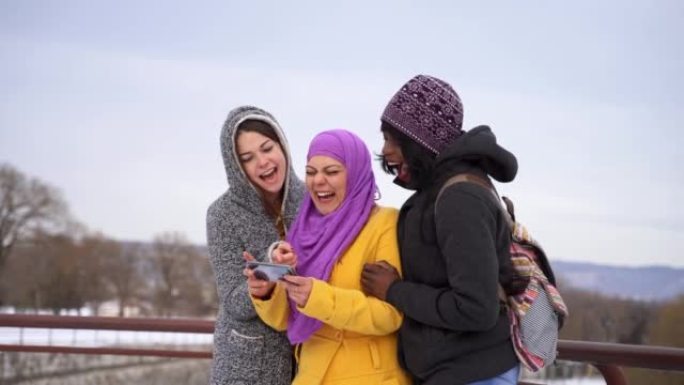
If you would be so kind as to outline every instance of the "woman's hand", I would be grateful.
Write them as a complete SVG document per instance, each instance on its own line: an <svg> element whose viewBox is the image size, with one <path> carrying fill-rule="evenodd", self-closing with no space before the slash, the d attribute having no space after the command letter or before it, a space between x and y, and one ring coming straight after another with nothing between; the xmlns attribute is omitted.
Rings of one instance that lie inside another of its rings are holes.
<svg viewBox="0 0 684 385"><path fill-rule="evenodd" d="M303 277L290 275L286 275L281 280L285 286L289 298L300 307L304 307L308 301L313 285L313 279L309 277Z"/></svg>
<svg viewBox="0 0 684 385"><path fill-rule="evenodd" d="M266 299L270 297L273 291L275 286L275 282L267 281L259 279L255 276L254 271L246 267L243 271L243 275L247 276L247 281L248 289L251 295L256 298L262 299ZM243 255L245 261L253 261L256 259L248 252L244 250Z"/></svg>
<svg viewBox="0 0 684 385"><path fill-rule="evenodd" d="M397 270L388 263L383 261L371 264L365 264L361 276L361 283L363 292L367 295L376 297L381 300L385 301L386 299L387 292L392 283L401 278Z"/></svg>
<svg viewBox="0 0 684 385"><path fill-rule="evenodd" d="M288 265L292 267L296 267L297 260L297 256L292 247L292 245L285 241L280 241L277 247L274 248L272 254L272 261L275 263Z"/></svg>

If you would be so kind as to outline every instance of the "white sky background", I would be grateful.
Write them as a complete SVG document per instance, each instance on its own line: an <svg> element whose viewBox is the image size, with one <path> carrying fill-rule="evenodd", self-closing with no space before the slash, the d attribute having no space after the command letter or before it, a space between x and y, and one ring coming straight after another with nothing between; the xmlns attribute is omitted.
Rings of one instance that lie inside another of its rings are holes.
<svg viewBox="0 0 684 385"><path fill-rule="evenodd" d="M679 1L637 1L509 2L401 1L296 2L60 1L2 0L0 6L0 159L61 189L75 216L92 229L124 240L149 240L161 231L181 231L196 243L205 243L204 217L207 206L227 188L219 146L219 132L228 111L239 104L253 104L271 111L283 126L291 144L296 169L302 177L308 143L316 132L331 128L347 128L362 136L372 151L380 151L379 115L390 97L406 80L418 73L431 74L450 82L464 100L466 129L482 123L491 125L500 143L516 154L521 168L515 182L498 188L516 202L519 219L540 239L553 259L627 265L666 265L684 267L684 209L679 198L684 182L683 160L684 3ZM390 183L392 178L375 169L383 204L399 207L409 193Z"/></svg>

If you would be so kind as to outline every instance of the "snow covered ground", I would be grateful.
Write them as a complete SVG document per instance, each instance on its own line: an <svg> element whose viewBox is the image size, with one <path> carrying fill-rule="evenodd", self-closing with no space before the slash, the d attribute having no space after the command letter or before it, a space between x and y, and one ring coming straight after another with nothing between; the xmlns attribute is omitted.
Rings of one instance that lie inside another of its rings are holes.
<svg viewBox="0 0 684 385"><path fill-rule="evenodd" d="M96 346L121 345L148 346L159 345L170 346L195 345L205 345L209 351L214 339L211 334L189 333L154 332L114 331L77 329L76 330L29 328L0 327L0 344L50 345L91 347ZM601 378L573 378L575 379L552 380L542 380L530 379L531 382L535 382L552 385L606 385L605 381Z"/></svg>
<svg viewBox="0 0 684 385"><path fill-rule="evenodd" d="M572 379L550 380L537 380L535 382L543 383L549 385L605 385L606 383L603 378L574 378ZM530 380L532 382L536 380L531 380Z"/></svg>
<svg viewBox="0 0 684 385"><path fill-rule="evenodd" d="M74 330L54 329L28 328L0 327L0 344L52 345L83 346L132 345L211 345L214 337L210 334L188 333L154 332L116 331L75 329Z"/></svg>

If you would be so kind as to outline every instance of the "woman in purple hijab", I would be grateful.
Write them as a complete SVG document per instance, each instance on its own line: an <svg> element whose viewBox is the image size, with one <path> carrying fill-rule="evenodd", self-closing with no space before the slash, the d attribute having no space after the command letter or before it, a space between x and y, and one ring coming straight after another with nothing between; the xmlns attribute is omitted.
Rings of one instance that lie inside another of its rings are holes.
<svg viewBox="0 0 684 385"><path fill-rule="evenodd" d="M396 236L397 210L378 206L374 202L377 189L371 166L370 152L361 139L349 131L337 129L320 133L312 140L307 157L305 184L309 193L303 200L299 213L287 236L288 241L280 246L278 252L292 252L297 258L297 275L287 275L278 283L259 280L250 271L246 271L251 294L257 312L263 321L278 330L286 330L291 343L296 347L298 366L294 384L334 383L357 384L411 383L398 364L396 332L401 324L402 316L393 306L374 297L366 296L361 290L360 279L364 264L383 260L400 271Z"/></svg>

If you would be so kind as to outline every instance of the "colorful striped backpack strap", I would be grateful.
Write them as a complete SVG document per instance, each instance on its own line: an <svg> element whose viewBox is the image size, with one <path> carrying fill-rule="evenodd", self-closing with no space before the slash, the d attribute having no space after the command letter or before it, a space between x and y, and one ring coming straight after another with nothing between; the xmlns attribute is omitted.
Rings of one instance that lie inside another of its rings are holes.
<svg viewBox="0 0 684 385"><path fill-rule="evenodd" d="M511 233L510 259L515 274L514 280L521 283L513 293L506 293L500 283L498 291L502 304L506 306L511 324L511 338L514 349L521 363L531 371L536 371L554 362L557 354L558 331L569 312L555 284L555 277L545 252L524 226L515 220L514 204L506 197L500 198L490 180L473 174L457 174L445 182L437 196L437 202L445 189L453 184L467 182L476 184L490 191L498 206L503 211L508 223Z"/></svg>

